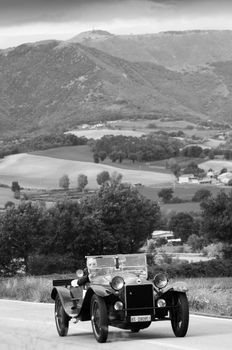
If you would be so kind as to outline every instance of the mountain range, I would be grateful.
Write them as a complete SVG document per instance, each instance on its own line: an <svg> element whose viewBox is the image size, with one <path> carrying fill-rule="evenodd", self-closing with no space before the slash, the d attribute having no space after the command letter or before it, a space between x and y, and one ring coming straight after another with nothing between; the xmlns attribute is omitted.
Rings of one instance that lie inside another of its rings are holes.
<svg viewBox="0 0 232 350"><path fill-rule="evenodd" d="M86 122L134 117L161 116L175 118L179 117L189 120L210 119L220 121L231 121L232 99L232 31L202 31L172 32L144 35L114 35L104 31L91 31L82 33L67 41L54 40L23 44L18 47L0 50L0 136L33 133L43 133L47 131L60 131L75 127L82 122Z"/></svg>

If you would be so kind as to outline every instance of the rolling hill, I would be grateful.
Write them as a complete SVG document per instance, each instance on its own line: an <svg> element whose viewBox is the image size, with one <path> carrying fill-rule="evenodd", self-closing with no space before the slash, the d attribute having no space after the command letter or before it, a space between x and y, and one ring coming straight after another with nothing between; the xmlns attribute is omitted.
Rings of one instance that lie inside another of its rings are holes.
<svg viewBox="0 0 232 350"><path fill-rule="evenodd" d="M13 181L19 181L20 186L27 188L37 188L50 189L59 188L59 178L65 174L69 175L71 187L77 187L77 178L79 174L85 174L88 178L88 188L94 189L98 187L96 180L97 174L103 171L107 171L111 174L116 171L123 175L123 181L133 184L137 183L141 183L148 186L169 185L173 183L175 178L172 174L157 172L127 169L119 169L113 166L102 164L98 164L91 162L77 161L66 159L62 159L51 157L21 153L22 154L13 155L6 157L0 162L0 172L1 182L10 186Z"/></svg>
<svg viewBox="0 0 232 350"><path fill-rule="evenodd" d="M7 135L23 135L27 133L43 133L49 131L63 131L73 127L82 122L86 122L134 117L158 116L179 117L189 120L205 119L224 120L231 120L232 101L231 97L232 85L230 77L232 69L232 46L228 40L231 36L231 32L218 32L212 33L212 38L203 33L197 32L182 34L158 34L159 44L155 35L129 37L125 38L117 37L106 32L98 32L94 34L91 32L65 42L53 40L21 45L15 48L0 51L0 138ZM117 49L117 43L127 40L129 44ZM170 55L163 55L162 47L170 51ZM191 69L183 69L183 62L191 66ZM146 59L149 45L151 59ZM193 53L197 46L199 40L199 52ZM220 48L219 52L214 46L217 41ZM170 59L165 60L164 56L173 58L171 63ZM219 44L222 36L224 45ZM193 52L187 52L190 46ZM175 62L179 62L177 70ZM129 53L135 58L128 57ZM168 37L167 41L161 39ZM148 49L143 49L144 44Z"/></svg>
<svg viewBox="0 0 232 350"><path fill-rule="evenodd" d="M123 58L129 61L136 62L149 62L164 66L169 69L176 70L196 70L196 67L215 62L232 60L232 31L226 30L219 31L215 30L200 30L167 32L163 32L155 34L137 35L113 35L105 31L97 30L82 33L70 39L69 42L77 42L87 46L96 48L117 57Z"/></svg>

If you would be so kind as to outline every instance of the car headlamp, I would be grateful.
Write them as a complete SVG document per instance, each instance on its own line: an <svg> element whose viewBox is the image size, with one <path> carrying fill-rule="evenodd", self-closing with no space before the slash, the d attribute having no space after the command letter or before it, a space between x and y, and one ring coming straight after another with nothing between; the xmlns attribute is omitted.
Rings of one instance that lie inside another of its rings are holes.
<svg viewBox="0 0 232 350"><path fill-rule="evenodd" d="M162 273L158 274L157 274L154 278L153 282L155 286L159 289L165 288L168 283L168 279L166 274Z"/></svg>
<svg viewBox="0 0 232 350"><path fill-rule="evenodd" d="M111 282L111 287L115 290L117 291L123 288L124 284L124 280L123 278L119 276L115 276L115 278L114 276Z"/></svg>

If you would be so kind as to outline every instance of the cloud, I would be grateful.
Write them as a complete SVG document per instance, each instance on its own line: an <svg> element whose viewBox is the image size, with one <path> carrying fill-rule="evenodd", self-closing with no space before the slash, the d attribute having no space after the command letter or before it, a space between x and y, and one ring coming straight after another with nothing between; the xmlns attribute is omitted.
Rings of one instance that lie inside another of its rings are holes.
<svg viewBox="0 0 232 350"><path fill-rule="evenodd" d="M143 1L147 4L148 0L72 0L0 0L0 20L1 26L6 26L14 24L21 24L37 22L59 22L77 20L81 19L82 20L92 17L98 18L109 17L113 17L119 14L123 16L124 10L124 6L132 8L134 3L135 6ZM113 8L113 11L109 11Z"/></svg>

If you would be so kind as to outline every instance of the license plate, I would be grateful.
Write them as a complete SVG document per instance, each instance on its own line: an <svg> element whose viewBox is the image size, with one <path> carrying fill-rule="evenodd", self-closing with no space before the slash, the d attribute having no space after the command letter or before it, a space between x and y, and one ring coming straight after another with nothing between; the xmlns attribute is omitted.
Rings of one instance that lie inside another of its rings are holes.
<svg viewBox="0 0 232 350"><path fill-rule="evenodd" d="M151 321L151 315L142 315L140 316L131 316L130 321L133 322L144 322Z"/></svg>

